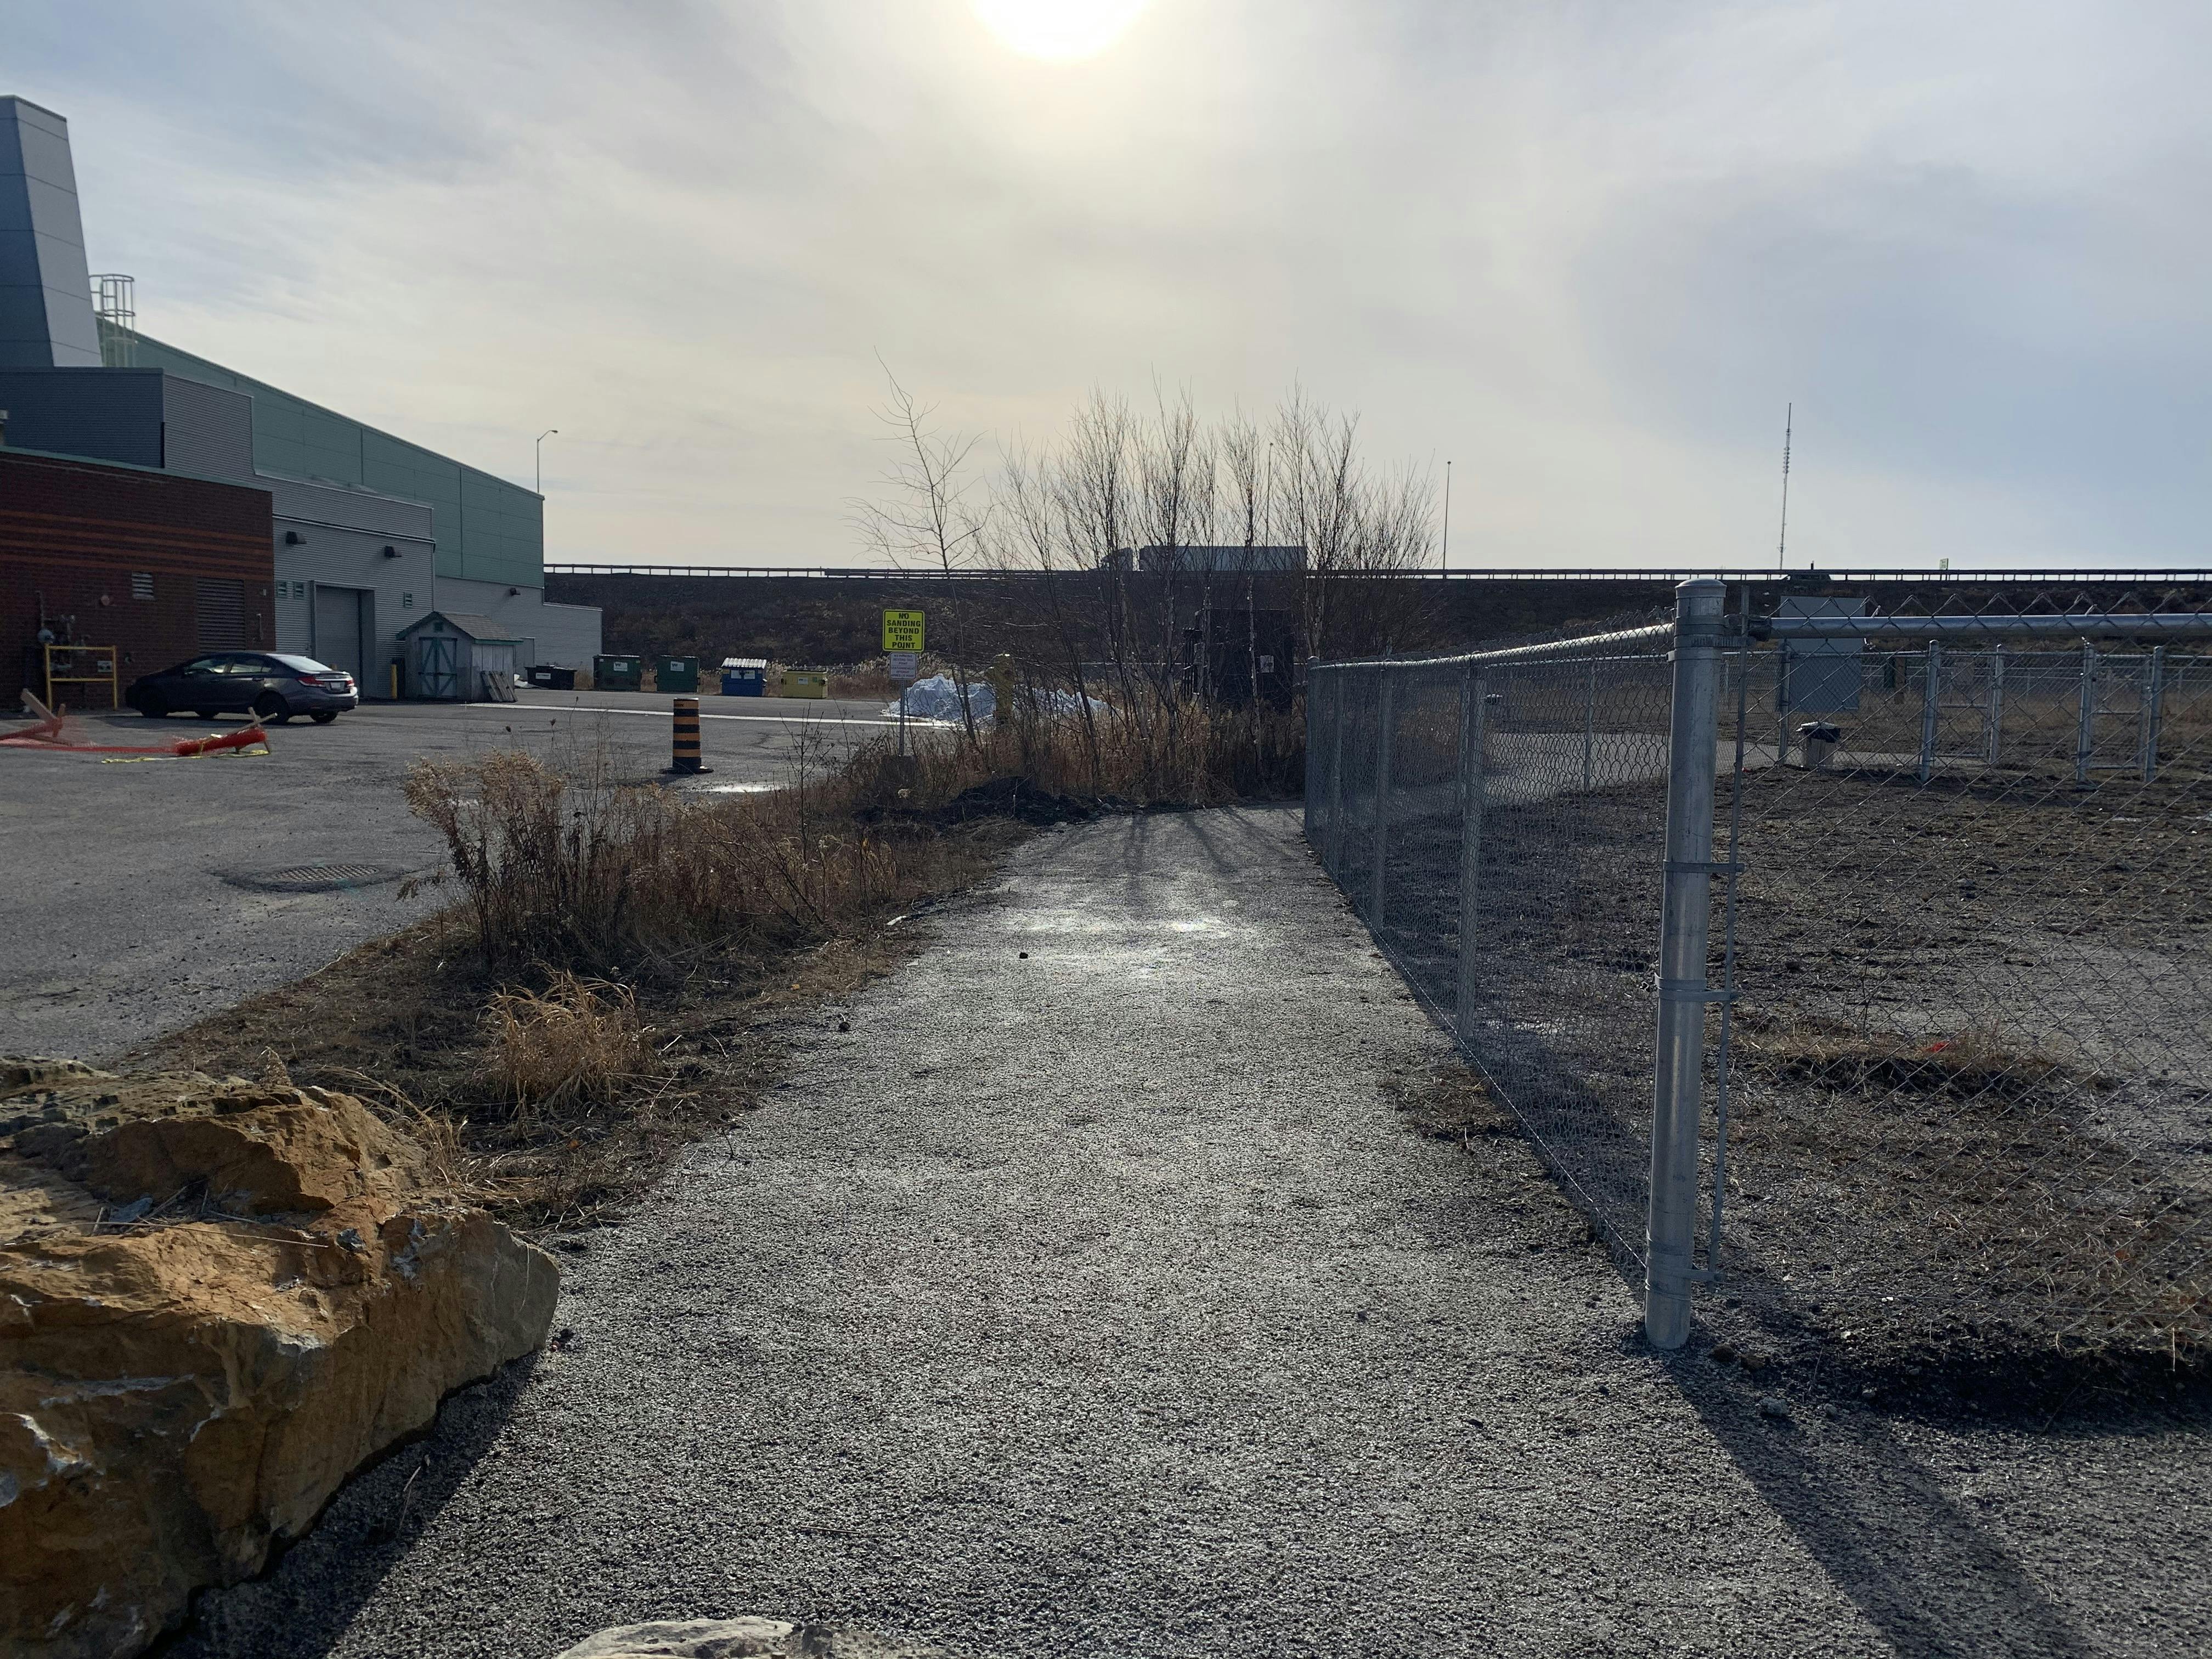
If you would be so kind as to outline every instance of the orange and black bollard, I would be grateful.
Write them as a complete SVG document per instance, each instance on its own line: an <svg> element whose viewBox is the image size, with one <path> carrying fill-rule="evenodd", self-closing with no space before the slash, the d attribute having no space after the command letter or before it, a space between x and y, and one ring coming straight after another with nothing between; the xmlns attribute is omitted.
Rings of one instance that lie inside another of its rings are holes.
<svg viewBox="0 0 2212 1659"><path fill-rule="evenodd" d="M681 774L702 774L711 769L702 765L699 702L696 697L679 697L673 700L673 734L672 772Z"/></svg>

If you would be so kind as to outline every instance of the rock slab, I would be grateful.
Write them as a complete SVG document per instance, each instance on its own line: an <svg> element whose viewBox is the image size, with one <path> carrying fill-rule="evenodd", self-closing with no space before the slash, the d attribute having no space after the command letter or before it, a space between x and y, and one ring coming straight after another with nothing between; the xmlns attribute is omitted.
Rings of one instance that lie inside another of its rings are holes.
<svg viewBox="0 0 2212 1659"><path fill-rule="evenodd" d="M179 1073L125 1078L36 1061L0 1060L0 1651L82 1659L134 1654L182 1618L192 1591L258 1572L276 1540L299 1535L353 1469L432 1419L444 1394L537 1348L550 1325L559 1285L555 1262L434 1180L421 1148L349 1094Z"/></svg>
<svg viewBox="0 0 2212 1659"><path fill-rule="evenodd" d="M556 1659L932 1659L934 1650L890 1643L861 1633L757 1617L737 1619L671 1620L621 1626L604 1631L563 1651Z"/></svg>

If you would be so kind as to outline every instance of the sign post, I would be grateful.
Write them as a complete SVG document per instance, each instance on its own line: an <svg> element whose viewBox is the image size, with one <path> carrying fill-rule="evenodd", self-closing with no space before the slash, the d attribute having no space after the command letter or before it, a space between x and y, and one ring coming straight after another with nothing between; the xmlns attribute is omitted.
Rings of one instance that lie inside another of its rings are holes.
<svg viewBox="0 0 2212 1659"><path fill-rule="evenodd" d="M925 612L909 610L885 610L882 614L883 647L889 657L889 676L898 690L899 722L898 752L902 757L906 753L906 693L918 677L919 657L925 647Z"/></svg>

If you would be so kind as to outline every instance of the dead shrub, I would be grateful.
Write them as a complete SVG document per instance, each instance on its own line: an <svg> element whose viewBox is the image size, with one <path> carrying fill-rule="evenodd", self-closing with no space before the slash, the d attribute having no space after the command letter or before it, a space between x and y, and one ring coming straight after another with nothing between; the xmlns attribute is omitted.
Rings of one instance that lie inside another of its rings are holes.
<svg viewBox="0 0 2212 1659"><path fill-rule="evenodd" d="M608 1103L628 1088L658 1077L662 1070L630 988L558 972L546 990L507 989L493 994L487 1011L494 1029L493 1053L503 1084L517 1109L556 1112Z"/></svg>
<svg viewBox="0 0 2212 1659"><path fill-rule="evenodd" d="M498 750L471 762L416 762L405 785L410 807L441 835L451 868L429 880L461 886L486 964L609 971L622 966L673 966L707 952L770 953L821 943L944 889L947 866L964 855L943 843L943 809L977 787L1011 776L1048 794L1116 805L1206 804L1293 785L1303 760L1303 728L1295 716L1271 710L1230 710L1197 702L1153 710L1146 729L1124 713L1018 717L975 732L909 726L905 756L888 733L831 766L817 745L801 742L788 786L754 795L706 796L613 782L604 755L568 769L521 750Z"/></svg>

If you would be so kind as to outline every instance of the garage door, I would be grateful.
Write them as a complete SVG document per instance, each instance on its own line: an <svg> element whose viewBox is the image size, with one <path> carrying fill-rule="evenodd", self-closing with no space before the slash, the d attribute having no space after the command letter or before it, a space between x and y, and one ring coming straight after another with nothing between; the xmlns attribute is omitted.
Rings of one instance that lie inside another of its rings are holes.
<svg viewBox="0 0 2212 1659"><path fill-rule="evenodd" d="M243 580L201 578L197 580L197 621L198 643L200 650L237 649L247 647L245 586Z"/></svg>
<svg viewBox="0 0 2212 1659"><path fill-rule="evenodd" d="M313 655L323 663L351 674L358 685L367 685L364 616L369 595L366 591L317 585L314 592Z"/></svg>

